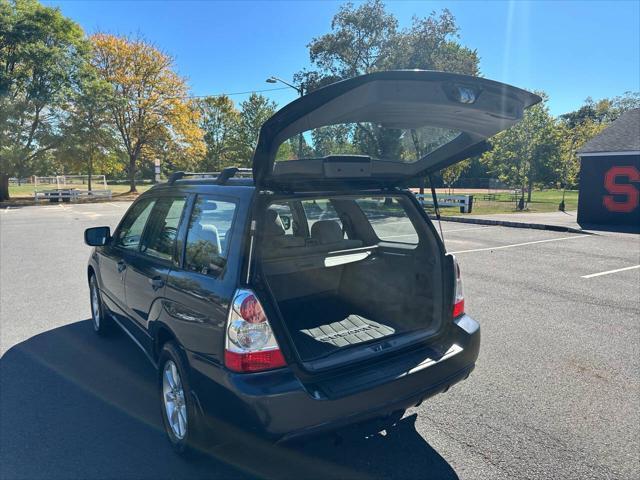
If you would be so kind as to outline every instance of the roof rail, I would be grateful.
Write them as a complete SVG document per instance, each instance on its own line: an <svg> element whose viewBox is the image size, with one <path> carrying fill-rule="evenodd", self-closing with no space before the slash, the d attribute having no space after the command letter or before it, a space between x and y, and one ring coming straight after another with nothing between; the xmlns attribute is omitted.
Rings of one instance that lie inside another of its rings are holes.
<svg viewBox="0 0 640 480"><path fill-rule="evenodd" d="M170 185L174 184L176 181L184 177L185 173L184 171L176 171L169 176L167 183Z"/></svg>
<svg viewBox="0 0 640 480"><path fill-rule="evenodd" d="M252 169L248 168L233 167L229 167L222 170L222 171L216 179L216 183L223 185L231 178L237 176L252 176Z"/></svg>
<svg viewBox="0 0 640 480"><path fill-rule="evenodd" d="M252 177L252 168L229 167L222 170L222 172L192 172L176 171L170 175L167 182L169 185L173 185L176 181L188 176L192 177L211 178L218 184L224 185L231 178L237 176Z"/></svg>

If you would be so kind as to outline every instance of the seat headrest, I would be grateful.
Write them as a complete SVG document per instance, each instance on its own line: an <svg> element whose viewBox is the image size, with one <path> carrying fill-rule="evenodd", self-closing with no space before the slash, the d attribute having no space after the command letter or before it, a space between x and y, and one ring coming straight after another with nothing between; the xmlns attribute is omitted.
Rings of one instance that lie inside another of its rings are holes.
<svg viewBox="0 0 640 480"><path fill-rule="evenodd" d="M215 225L197 223L192 230L192 236L189 237L189 241L196 242L199 240L203 241L211 245L214 249L213 254L218 255L221 253L221 244L219 232Z"/></svg>
<svg viewBox="0 0 640 480"><path fill-rule="evenodd" d="M344 237L340 224L334 220L319 220L312 225L311 230L311 237L322 244L326 244L340 242Z"/></svg>
<svg viewBox="0 0 640 480"><path fill-rule="evenodd" d="M265 235L270 236L281 236L285 235L285 231L283 227L277 211L271 209L267 209L266 214L265 231Z"/></svg>

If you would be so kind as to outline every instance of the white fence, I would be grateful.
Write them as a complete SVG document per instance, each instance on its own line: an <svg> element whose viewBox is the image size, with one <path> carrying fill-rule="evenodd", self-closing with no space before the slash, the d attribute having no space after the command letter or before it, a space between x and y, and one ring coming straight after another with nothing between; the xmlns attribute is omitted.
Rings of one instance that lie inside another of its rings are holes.
<svg viewBox="0 0 640 480"><path fill-rule="evenodd" d="M113 193L107 188L106 177L103 175L94 175L91 177L92 189L88 190L89 177L86 175L59 175L57 176L43 177L33 176L34 192L34 200L37 204L42 200L53 202L66 202L77 201L83 199L106 198L110 199Z"/></svg>
<svg viewBox="0 0 640 480"><path fill-rule="evenodd" d="M471 213L473 204L473 195L437 195L438 207L459 207L461 213ZM432 195L428 194L416 194L416 197L423 206L433 206L434 204Z"/></svg>

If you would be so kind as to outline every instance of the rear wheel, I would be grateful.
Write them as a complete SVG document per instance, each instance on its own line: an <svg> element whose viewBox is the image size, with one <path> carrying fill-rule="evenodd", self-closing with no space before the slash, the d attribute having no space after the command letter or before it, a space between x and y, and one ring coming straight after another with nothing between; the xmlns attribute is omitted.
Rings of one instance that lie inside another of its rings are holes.
<svg viewBox="0 0 640 480"><path fill-rule="evenodd" d="M159 357L158 384L161 407L161 412L166 433L175 451L181 454L186 453L197 444L201 430L200 419L192 397L185 363L182 355L174 342L167 342L163 347Z"/></svg>
<svg viewBox="0 0 640 480"><path fill-rule="evenodd" d="M95 274L91 274L89 281L90 298L92 321L92 325L95 332L100 335L104 335L110 331L113 325L111 318L105 314L105 310L103 306L102 301Z"/></svg>

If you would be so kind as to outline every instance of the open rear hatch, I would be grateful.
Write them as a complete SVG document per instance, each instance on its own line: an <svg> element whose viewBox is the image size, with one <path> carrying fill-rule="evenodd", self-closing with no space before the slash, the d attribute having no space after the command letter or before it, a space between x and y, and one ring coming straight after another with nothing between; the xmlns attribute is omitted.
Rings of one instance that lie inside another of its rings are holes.
<svg viewBox="0 0 640 480"><path fill-rule="evenodd" d="M253 160L254 179L258 187L289 191L363 188L405 185L417 177L421 177L486 150L485 140L521 120L525 109L541 100L539 96L515 87L481 78L434 71L406 70L373 73L338 82L312 92L286 105L263 124ZM302 134L301 143L313 141L307 132L336 125L344 125L352 129L350 135L369 135L371 144L350 155L331 153L325 156L309 155L302 148L294 155L283 155L280 148L286 141Z"/></svg>
<svg viewBox="0 0 640 480"><path fill-rule="evenodd" d="M285 106L263 124L253 162L254 182L263 193L258 215L258 238L257 249L260 277L265 280L279 319L305 371L319 371L380 356L419 342L444 336L451 325L455 272L432 223L409 193L394 189L485 150L486 139L521 120L525 109L541 100L538 96L514 87L484 79L448 73L425 71L390 71L371 74L342 81L317 90ZM335 151L325 149L327 145L342 147ZM289 142L288 154L281 148ZM299 147L297 155L291 145Z"/></svg>

